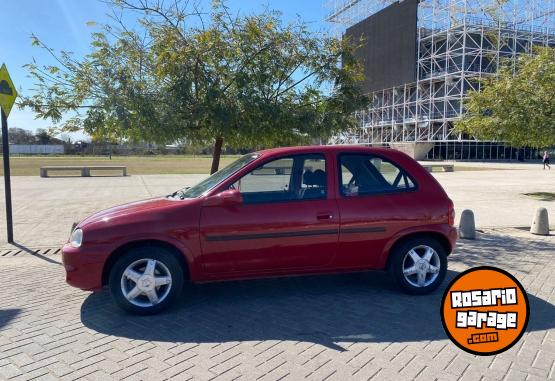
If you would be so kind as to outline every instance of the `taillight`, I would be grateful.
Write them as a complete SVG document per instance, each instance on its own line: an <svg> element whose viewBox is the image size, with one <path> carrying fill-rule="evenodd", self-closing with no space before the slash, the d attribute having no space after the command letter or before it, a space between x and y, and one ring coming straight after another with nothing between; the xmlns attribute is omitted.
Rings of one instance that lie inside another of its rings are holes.
<svg viewBox="0 0 555 381"><path fill-rule="evenodd" d="M450 226L454 226L455 222L455 213L454 204L452 200L449 200L448 213L448 222Z"/></svg>

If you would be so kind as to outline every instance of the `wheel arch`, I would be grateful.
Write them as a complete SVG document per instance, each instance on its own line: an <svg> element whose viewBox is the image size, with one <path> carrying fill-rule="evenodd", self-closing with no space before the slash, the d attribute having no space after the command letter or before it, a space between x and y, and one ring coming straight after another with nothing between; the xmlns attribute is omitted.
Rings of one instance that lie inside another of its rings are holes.
<svg viewBox="0 0 555 381"><path fill-rule="evenodd" d="M134 248L145 246L153 246L163 248L173 253L178 260L183 270L183 273L186 280L191 279L190 267L187 262L185 254L175 246L170 243L160 240L150 239L131 241L121 245L111 252L103 267L101 280L103 286L108 284L109 275L113 266L122 254Z"/></svg>
<svg viewBox="0 0 555 381"><path fill-rule="evenodd" d="M445 250L447 255L448 255L452 252L453 248L447 237L443 234L439 232L435 231L418 231L405 234L393 240L389 246L385 251L386 258L385 265L385 269L389 269L390 263L392 256L391 254L393 253L397 246L408 240L421 237L431 238L435 240L442 245Z"/></svg>

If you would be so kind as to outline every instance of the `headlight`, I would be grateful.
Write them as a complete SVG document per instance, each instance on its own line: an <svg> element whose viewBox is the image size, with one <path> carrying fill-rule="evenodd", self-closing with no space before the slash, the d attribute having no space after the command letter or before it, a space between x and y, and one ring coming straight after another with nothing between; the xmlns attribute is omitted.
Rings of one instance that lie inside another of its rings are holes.
<svg viewBox="0 0 555 381"><path fill-rule="evenodd" d="M75 229L71 234L69 242L72 247L77 248L81 246L83 238L83 233L81 229Z"/></svg>

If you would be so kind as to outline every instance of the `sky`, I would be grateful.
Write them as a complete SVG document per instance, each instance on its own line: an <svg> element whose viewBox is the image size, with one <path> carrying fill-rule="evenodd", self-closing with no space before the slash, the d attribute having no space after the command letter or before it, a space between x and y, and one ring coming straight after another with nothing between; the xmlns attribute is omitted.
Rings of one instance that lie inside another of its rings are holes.
<svg viewBox="0 0 555 381"><path fill-rule="evenodd" d="M31 46L31 35L34 34L49 46L57 51L61 50L72 51L76 57L82 56L89 52L90 33L95 29L86 24L90 21L101 23L108 21L109 6L99 0L1 0L0 11L3 29L0 39L0 63L6 64L12 79L20 94L32 95L33 80L27 77L26 69L22 66L35 60L39 63L49 63L50 59L46 53L39 48ZM251 13L260 13L265 7L281 11L285 22L299 16L315 30L322 30L327 27L323 21L325 12L322 0L230 0L226 3L234 12ZM9 127L17 127L35 131L39 128L48 128L53 124L47 120L36 120L31 110L21 110L14 106L8 120ZM74 134L73 138L82 138L80 134ZM209 0L203 0L204 5L209 5Z"/></svg>

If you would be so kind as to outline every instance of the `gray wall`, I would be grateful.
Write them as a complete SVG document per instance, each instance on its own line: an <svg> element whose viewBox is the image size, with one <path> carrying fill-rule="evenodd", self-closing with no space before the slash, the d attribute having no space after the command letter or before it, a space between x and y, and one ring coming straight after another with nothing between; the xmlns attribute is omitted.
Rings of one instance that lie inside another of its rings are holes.
<svg viewBox="0 0 555 381"><path fill-rule="evenodd" d="M64 145L27 145L9 144L10 154L64 154Z"/></svg>

